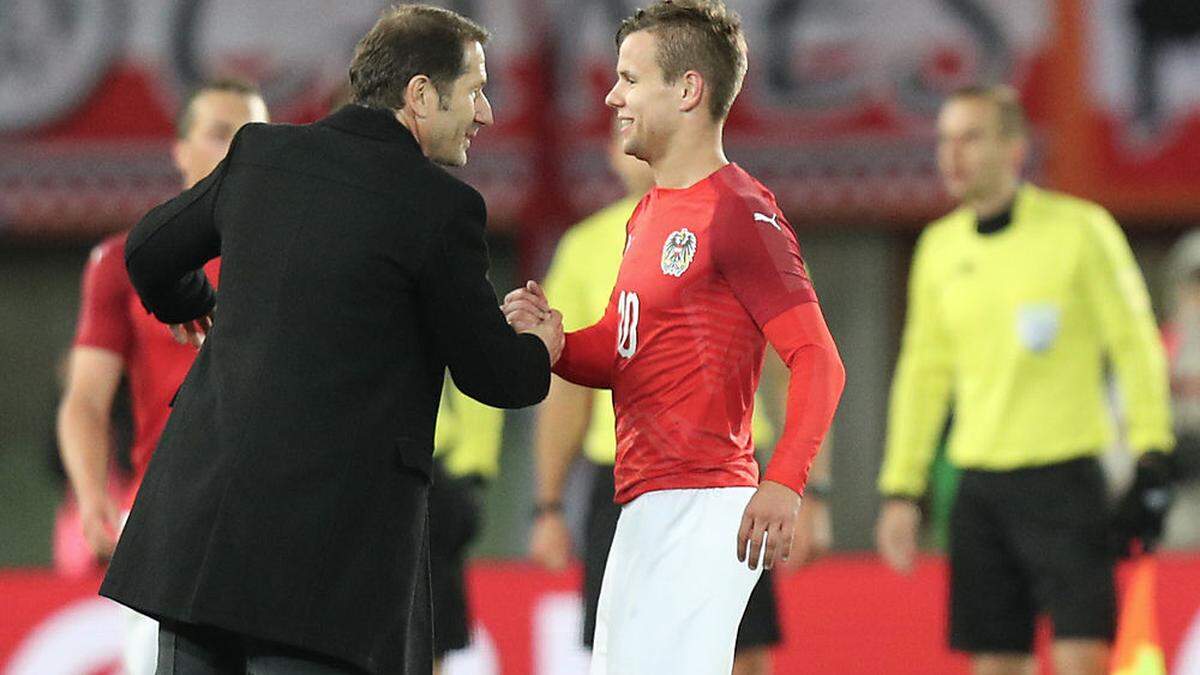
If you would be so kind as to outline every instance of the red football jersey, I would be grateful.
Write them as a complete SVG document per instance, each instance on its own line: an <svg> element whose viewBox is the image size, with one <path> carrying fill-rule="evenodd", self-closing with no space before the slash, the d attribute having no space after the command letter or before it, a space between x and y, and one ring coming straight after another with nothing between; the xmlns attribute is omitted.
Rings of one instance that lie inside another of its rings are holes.
<svg viewBox="0 0 1200 675"><path fill-rule="evenodd" d="M93 249L84 272L80 307L74 345L101 348L122 356L128 379L134 428L131 458L135 471L134 491L164 428L170 412L169 403L183 381L197 354L196 348L176 343L167 326L146 312L132 286L125 268L123 254L126 234L109 237ZM219 260L212 260L204 269L215 287L219 276Z"/></svg>
<svg viewBox="0 0 1200 675"><path fill-rule="evenodd" d="M628 224L626 250L605 316L596 326L571 334L557 370L582 383L612 387L617 422L616 501L623 504L651 490L758 485L758 470L750 432L755 390L760 376L766 343L761 327L795 305L817 301L795 237L770 191L735 164L729 164L687 189L653 189L637 206ZM571 346L599 339L612 344L611 362L580 364L582 350Z"/></svg>

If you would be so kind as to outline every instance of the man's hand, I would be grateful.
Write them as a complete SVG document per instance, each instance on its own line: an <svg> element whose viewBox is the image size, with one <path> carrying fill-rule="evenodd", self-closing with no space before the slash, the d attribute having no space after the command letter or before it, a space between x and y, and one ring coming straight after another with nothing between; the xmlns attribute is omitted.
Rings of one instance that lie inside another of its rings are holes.
<svg viewBox="0 0 1200 675"><path fill-rule="evenodd" d="M763 550L762 563L764 569L771 569L777 561L786 561L790 556L796 522L801 503L800 496L792 489L782 484L771 481L763 481L745 509L737 537L737 557L740 562L747 562L751 570L758 569L759 553ZM766 541L765 552L763 546L764 537Z"/></svg>
<svg viewBox="0 0 1200 675"><path fill-rule="evenodd" d="M542 340L548 352L551 367L555 364L561 355L565 341L565 336L562 323L562 315L556 310L550 310L545 319L528 330L521 330L520 333L527 333L534 334Z"/></svg>
<svg viewBox="0 0 1200 675"><path fill-rule="evenodd" d="M109 559L114 551L120 527L120 515L117 506L108 495L103 495L80 503L80 512L83 534L90 548L97 557L103 560Z"/></svg>
<svg viewBox="0 0 1200 675"><path fill-rule="evenodd" d="M914 568L917 551L917 541L920 522L920 511L917 505L910 500L898 498L889 498L883 504L876 528L876 539L878 551L891 568L903 574L910 574Z"/></svg>
<svg viewBox="0 0 1200 675"><path fill-rule="evenodd" d="M1169 458L1163 452L1151 451L1143 454L1137 464L1133 483L1117 505L1113 520L1112 534L1117 555L1125 558L1134 552L1133 543L1139 541L1141 552L1150 553L1157 545L1162 533L1165 517L1174 499L1174 492L1172 484L1172 468Z"/></svg>
<svg viewBox="0 0 1200 675"><path fill-rule="evenodd" d="M562 315L556 310L550 309L547 298L539 285L533 281L528 281L524 287L516 289L507 294L501 308L509 324L517 333L531 333L541 338L549 353L551 366L555 364L561 354L565 339L562 323Z"/></svg>
<svg viewBox="0 0 1200 675"><path fill-rule="evenodd" d="M180 324L170 324L169 328L175 340L181 344L189 344L198 349L202 346L208 332L213 325L212 316L209 314L188 322Z"/></svg>
<svg viewBox="0 0 1200 675"><path fill-rule="evenodd" d="M571 536L564 517L559 510L540 514L536 517L532 531L529 550L530 556L535 562L553 571L565 570L570 560L572 547Z"/></svg>
<svg viewBox="0 0 1200 675"><path fill-rule="evenodd" d="M832 545L832 530L828 505L825 499L809 494L803 499L797 519L791 553L780 561L786 569L795 569L814 561L828 552Z"/></svg>
<svg viewBox="0 0 1200 675"><path fill-rule="evenodd" d="M514 290L507 294L501 307L507 321L517 333L528 332L540 322L545 320L551 310L547 299L541 287L535 281L527 281L525 286Z"/></svg>

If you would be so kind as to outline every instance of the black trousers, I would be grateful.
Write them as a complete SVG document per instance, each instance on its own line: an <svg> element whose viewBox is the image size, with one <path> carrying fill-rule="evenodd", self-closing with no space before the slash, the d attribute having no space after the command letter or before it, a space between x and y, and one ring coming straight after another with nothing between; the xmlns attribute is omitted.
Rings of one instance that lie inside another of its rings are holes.
<svg viewBox="0 0 1200 675"><path fill-rule="evenodd" d="M465 566L467 553L480 528L483 479L477 476L461 477L448 475L441 461L434 460L434 479L429 491L430 526L429 531L430 575L433 611L433 653L435 658L441 659L450 651L466 648L470 644L471 624L465 585Z"/></svg>
<svg viewBox="0 0 1200 675"><path fill-rule="evenodd" d="M365 675L366 671L327 656L280 644L259 640L217 628L180 623L165 623L160 625L158 663L155 675Z"/></svg>

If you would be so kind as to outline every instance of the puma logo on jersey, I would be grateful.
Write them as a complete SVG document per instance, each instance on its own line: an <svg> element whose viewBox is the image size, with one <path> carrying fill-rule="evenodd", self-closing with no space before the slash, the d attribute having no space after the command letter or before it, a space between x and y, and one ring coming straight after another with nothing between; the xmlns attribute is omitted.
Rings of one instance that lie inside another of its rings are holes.
<svg viewBox="0 0 1200 675"><path fill-rule="evenodd" d="M697 247L697 237L685 227L670 234L665 241L662 252L661 267L663 273L670 276L679 277L687 270L694 258Z"/></svg>
<svg viewBox="0 0 1200 675"><path fill-rule="evenodd" d="M769 216L760 212L754 212L753 214L755 222L768 222L778 230L783 231L777 220L778 216L777 214L770 214Z"/></svg>

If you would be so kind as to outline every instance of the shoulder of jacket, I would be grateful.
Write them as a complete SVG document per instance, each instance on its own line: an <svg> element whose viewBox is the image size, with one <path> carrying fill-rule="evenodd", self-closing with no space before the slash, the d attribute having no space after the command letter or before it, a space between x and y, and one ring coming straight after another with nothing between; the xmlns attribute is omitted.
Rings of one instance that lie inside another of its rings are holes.
<svg viewBox="0 0 1200 675"><path fill-rule="evenodd" d="M441 202L450 214L472 208L486 210L486 203L480 192L474 187L450 173L445 169L431 162L425 162L419 170L428 179L431 189L437 192L429 196Z"/></svg>

